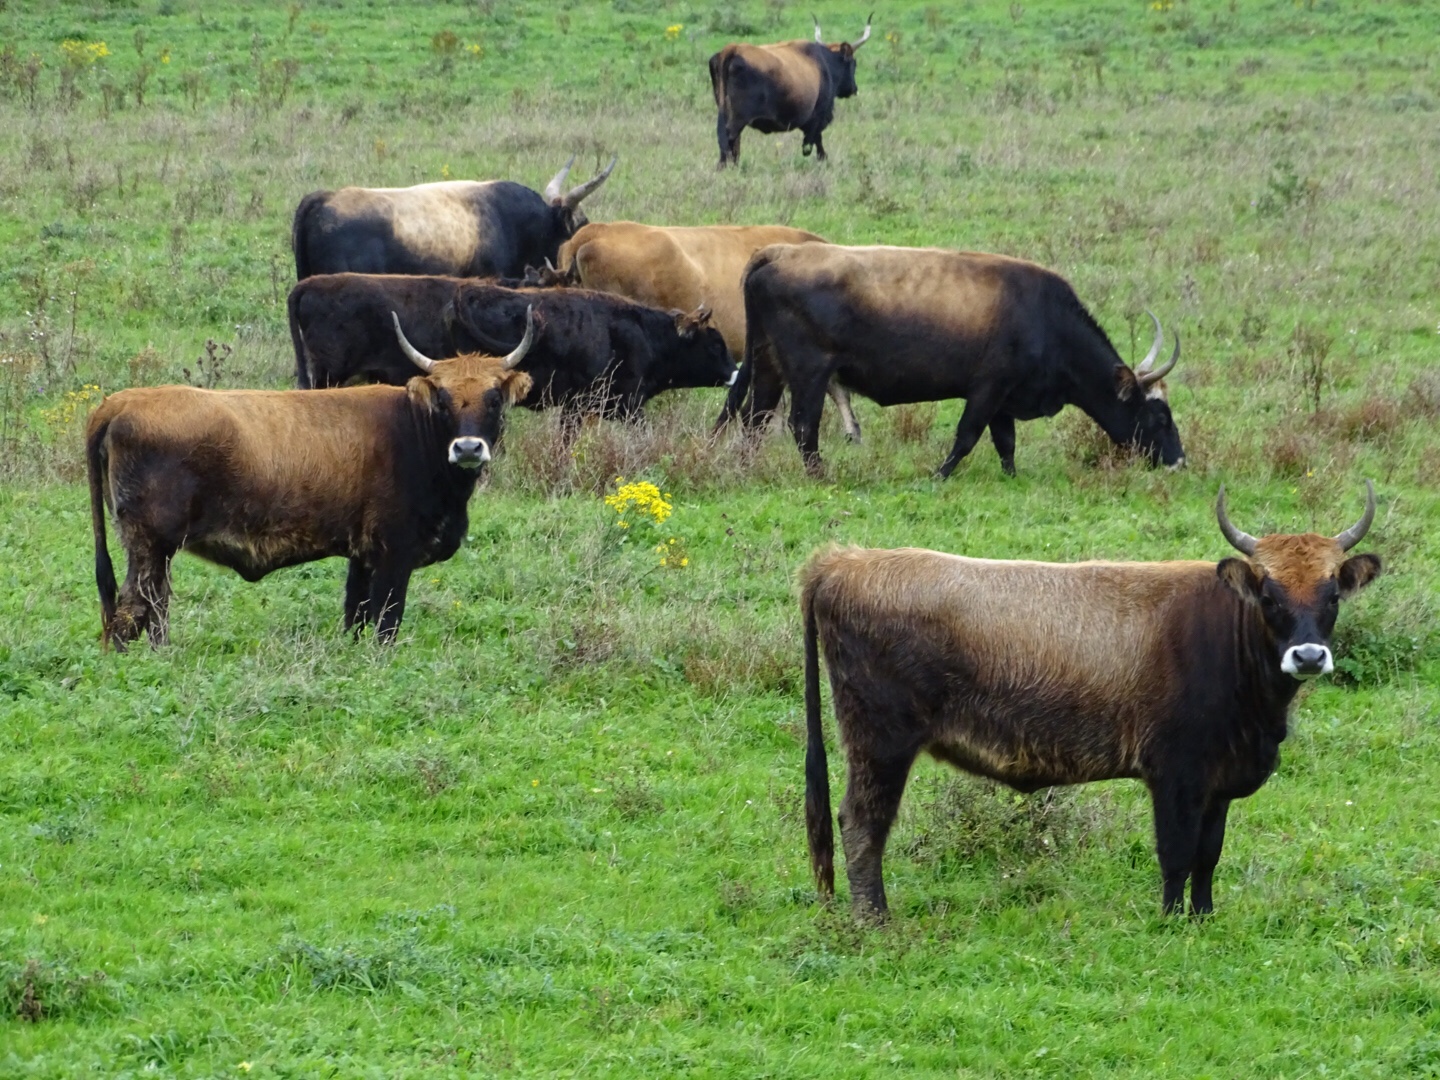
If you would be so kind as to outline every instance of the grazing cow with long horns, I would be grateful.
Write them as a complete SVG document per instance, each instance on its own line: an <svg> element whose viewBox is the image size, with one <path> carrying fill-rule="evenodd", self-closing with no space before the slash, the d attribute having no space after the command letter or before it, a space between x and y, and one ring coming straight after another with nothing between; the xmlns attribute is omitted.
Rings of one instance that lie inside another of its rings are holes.
<svg viewBox="0 0 1440 1080"><path fill-rule="evenodd" d="M1215 507L1221 532L1245 558L1157 563L1091 562L1073 564L991 561L918 550L834 549L815 555L801 573L807 722L806 817L812 868L823 897L834 893L833 839L825 746L820 716L819 653L828 666L839 734L850 768L839 817L853 907L861 919L888 913L880 860L913 762L921 752L1025 792L1055 785L1119 778L1140 778L1151 791L1164 912L1181 911L1188 877L1193 912L1208 913L1230 802L1254 793L1275 769L1291 703L1302 681L1333 670L1330 640L1341 600L1362 589L1381 572L1375 554L1346 555L1367 533L1376 509L1370 481L1361 520L1334 538L1314 534L1251 536L1229 523L1222 487Z"/></svg>
<svg viewBox="0 0 1440 1080"><path fill-rule="evenodd" d="M808 157L813 148L821 162L827 159L821 135L833 118L835 98L849 98L857 93L855 52L870 38L871 26L868 18L862 37L852 43L825 44L817 19L814 42L799 40L767 45L728 44L708 60L713 92L718 111L717 132L720 153L719 168L738 160L741 133L748 126L766 134L800 129L803 135L802 154Z"/></svg>
<svg viewBox="0 0 1440 1080"><path fill-rule="evenodd" d="M574 155L540 193L513 181L445 181L400 188L345 187L337 191L317 191L304 196L293 215L292 242L298 280L321 273L434 274L474 277L522 277L528 265L537 266L556 257L560 245L588 221L579 204L603 184L615 166L616 158L592 179L567 190L565 184Z"/></svg>
<svg viewBox="0 0 1440 1080"><path fill-rule="evenodd" d="M744 364L716 428L741 411L746 427L754 428L773 413L786 386L791 392L790 426L808 470L819 471L818 430L826 389L833 382L884 405L966 398L951 452L937 473L947 478L988 427L1005 472L1014 475L1015 421L1054 415L1068 403L1083 409L1118 445L1134 445L1154 463L1182 465L1184 456L1162 381L1179 359L1179 338L1168 362L1153 368L1164 338L1157 318L1155 343L1142 363L1132 372L1063 277L1036 264L1003 256L923 248L804 245L767 246L753 257L742 281L748 330Z"/></svg>
<svg viewBox="0 0 1440 1080"><path fill-rule="evenodd" d="M155 646L167 640L171 559L182 549L234 570L252 583L279 568L337 555L349 559L343 615L347 629L374 623L380 640L393 640L403 614L411 572L454 555L467 529L467 502L500 434L504 409L530 392L531 377L518 369L535 337L532 319L520 344L506 357L469 355L436 362L415 351L405 339L397 317L394 333L417 370L405 387L371 386L321 391L218 391L172 386L123 390L106 398L88 419L87 456L103 639L120 649L144 632ZM129 561L126 579L118 591L106 539L106 506L113 514Z"/></svg>

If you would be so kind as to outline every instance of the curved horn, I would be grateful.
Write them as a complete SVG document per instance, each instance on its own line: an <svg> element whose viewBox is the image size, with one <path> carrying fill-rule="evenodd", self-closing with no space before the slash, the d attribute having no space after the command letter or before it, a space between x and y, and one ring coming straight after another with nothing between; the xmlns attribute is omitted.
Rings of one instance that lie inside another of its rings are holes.
<svg viewBox="0 0 1440 1080"><path fill-rule="evenodd" d="M544 260L545 267L553 274L558 274L559 272L547 255Z"/></svg>
<svg viewBox="0 0 1440 1080"><path fill-rule="evenodd" d="M618 155L612 155L612 159L605 169L594 177L570 190L564 197L564 205L569 208L573 208L603 184L613 170L618 159Z"/></svg>
<svg viewBox="0 0 1440 1080"><path fill-rule="evenodd" d="M1370 480L1366 478L1367 500L1365 510L1361 518L1357 523L1334 538L1343 551L1348 551L1362 540L1372 524L1376 509L1376 503L1373 485Z"/></svg>
<svg viewBox="0 0 1440 1080"><path fill-rule="evenodd" d="M871 23L873 19L873 12L868 16L866 25L861 37L851 45L852 51L857 50L867 42L871 35Z"/></svg>
<svg viewBox="0 0 1440 1080"><path fill-rule="evenodd" d="M414 348L404 335L397 314L392 310L392 317L398 342L405 355L427 374L433 373L436 361L427 357Z"/></svg>
<svg viewBox="0 0 1440 1080"><path fill-rule="evenodd" d="M812 19L815 25L815 42L824 44L820 26L818 22L818 18L812 14Z"/></svg>
<svg viewBox="0 0 1440 1080"><path fill-rule="evenodd" d="M1148 373L1163 344L1163 333L1160 321L1156 315L1147 308L1144 313L1149 316L1154 324L1155 336L1152 345L1143 360L1135 367L1134 371L1137 376Z"/></svg>
<svg viewBox="0 0 1440 1080"><path fill-rule="evenodd" d="M1222 533L1231 545L1248 556L1254 556L1258 541L1255 537L1236 528L1229 520L1226 512L1224 484L1219 489L1216 507L1217 518Z"/></svg>
<svg viewBox="0 0 1440 1080"><path fill-rule="evenodd" d="M1137 380L1141 387L1147 387L1160 381L1175 367L1180 355L1180 338L1177 331L1175 338L1175 347L1170 358L1160 369L1137 375Z"/></svg>
<svg viewBox="0 0 1440 1080"><path fill-rule="evenodd" d="M561 198L561 186L564 182L575 160L575 156L573 153L565 164L548 183L543 192L543 198L549 203Z"/></svg>
<svg viewBox="0 0 1440 1080"><path fill-rule="evenodd" d="M502 360L502 368L507 371L513 369L523 360L533 344L534 336L534 328L533 305L527 307L527 319L525 333L518 345Z"/></svg>

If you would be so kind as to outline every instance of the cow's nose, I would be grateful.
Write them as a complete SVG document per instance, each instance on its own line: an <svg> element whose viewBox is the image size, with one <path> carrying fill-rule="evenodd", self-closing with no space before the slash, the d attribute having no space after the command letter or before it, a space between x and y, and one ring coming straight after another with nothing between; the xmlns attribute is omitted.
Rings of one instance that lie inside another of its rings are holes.
<svg viewBox="0 0 1440 1080"><path fill-rule="evenodd" d="M1186 459L1182 454L1175 462L1167 467L1171 471L1175 471L1184 468L1186 465Z"/></svg>
<svg viewBox="0 0 1440 1080"><path fill-rule="evenodd" d="M1281 666L1283 671L1297 678L1305 679L1327 674L1333 670L1333 659L1330 649L1324 645L1307 643L1293 646L1286 650Z"/></svg>
<svg viewBox="0 0 1440 1080"><path fill-rule="evenodd" d="M491 460L490 447L484 439L475 437L457 437L449 444L449 462L465 468L477 468Z"/></svg>

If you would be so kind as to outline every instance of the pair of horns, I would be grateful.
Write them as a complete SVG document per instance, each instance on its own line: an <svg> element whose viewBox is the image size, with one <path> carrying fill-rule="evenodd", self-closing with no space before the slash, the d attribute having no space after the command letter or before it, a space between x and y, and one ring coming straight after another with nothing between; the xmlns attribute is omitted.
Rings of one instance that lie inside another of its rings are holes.
<svg viewBox="0 0 1440 1080"><path fill-rule="evenodd" d="M575 160L573 153L568 161L550 181L544 189L543 198L552 205L561 205L569 209L575 208L585 198L595 191L608 178L618 159L618 155L614 155L605 169L587 181L562 194L561 189Z"/></svg>
<svg viewBox="0 0 1440 1080"><path fill-rule="evenodd" d="M1158 356L1163 343L1163 333L1159 319L1147 308L1144 312L1150 317L1155 327L1155 337L1150 350L1135 370L1137 381L1142 388L1151 386L1165 377L1175 367L1180 355L1180 341L1176 332L1175 348L1169 360L1159 370L1152 370L1153 363Z"/></svg>
<svg viewBox="0 0 1440 1080"><path fill-rule="evenodd" d="M517 347L502 359L502 369L508 371L514 369L525 357L533 343L534 335L533 305L527 307L525 332ZM427 374L434 372L437 361L427 357L414 348L404 335L397 314L392 310L392 317L398 342L405 355L423 371Z"/></svg>
<svg viewBox="0 0 1440 1080"><path fill-rule="evenodd" d="M1222 483L1219 491L1216 508L1217 519L1222 533L1231 545L1248 556L1254 556L1258 542L1257 538L1236 528L1229 520L1226 512L1224 487ZM1348 551L1362 540L1371 526L1376 510L1376 500L1372 482L1368 478L1365 482L1367 493L1366 509L1359 521L1333 538L1343 551Z"/></svg>
<svg viewBox="0 0 1440 1080"><path fill-rule="evenodd" d="M852 50L856 50L864 44L869 38L871 34L871 22L873 19L873 12L868 16L864 31L859 39L851 44ZM822 44L824 43L818 18L812 14L812 19L815 25L815 41Z"/></svg>

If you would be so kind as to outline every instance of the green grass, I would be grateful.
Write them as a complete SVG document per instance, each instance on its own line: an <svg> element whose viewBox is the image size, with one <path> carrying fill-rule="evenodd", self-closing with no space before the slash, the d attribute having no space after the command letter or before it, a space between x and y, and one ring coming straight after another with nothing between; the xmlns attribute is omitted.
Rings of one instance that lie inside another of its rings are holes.
<svg viewBox="0 0 1440 1080"><path fill-rule="evenodd" d="M1074 1076L1440 1076L1440 703L1437 299L1440 295L1437 14L1422 3L1033 3L891 4L860 57L859 96L838 106L827 169L799 157L799 136L745 136L740 169L718 176L705 58L727 40L808 36L810 9L788 4L189 4L15 4L0 11L0 821L0 1075L319 1075ZM826 415L824 481L806 480L789 436L776 430L750 459L734 437L706 440L716 392L660 399L647 426L594 425L567 456L552 418L518 415L456 559L417 575L397 647L349 642L339 631L343 568L336 560L281 572L254 586L189 557L176 563L171 648L102 654L78 431L99 387L199 379L206 338L231 346L219 385L286 385L289 212L309 189L477 176L543 184L570 152L622 163L588 208L594 220L790 222L840 241L936 244L1028 256L1064 272L1128 358L1144 352L1148 305L1185 343L1170 395L1191 466L1159 474L1120 460L1080 415L1021 425L1014 481L984 443L946 484L932 481L960 408L858 409L867 442L850 448ZM1375 479L1382 505L1369 541L1387 573L1341 613L1337 677L1302 693L1277 775L1234 809L1211 921L1161 920L1146 793L1132 782L1017 796L924 761L917 769L885 862L894 923L872 931L812 902L801 819L800 649L792 573L817 544L919 545L976 555L1059 559L1223 557L1211 507L1221 480L1242 529L1340 529L1360 512L1363 477ZM652 478L675 498L664 533L625 541L598 497L618 475ZM110 54L66 86L59 74L63 40L106 41ZM828 35L857 37L868 6L817 9ZM650 544L675 535L691 555L684 571L661 570ZM32 102L23 65L42 59Z"/></svg>

